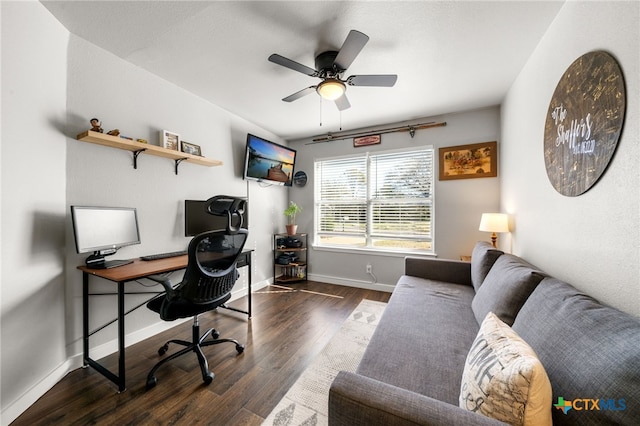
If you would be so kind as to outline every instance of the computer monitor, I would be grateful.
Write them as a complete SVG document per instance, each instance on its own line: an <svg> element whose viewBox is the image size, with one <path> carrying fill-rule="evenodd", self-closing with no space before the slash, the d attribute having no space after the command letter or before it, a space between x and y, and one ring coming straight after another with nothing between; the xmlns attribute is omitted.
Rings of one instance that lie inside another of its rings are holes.
<svg viewBox="0 0 640 426"><path fill-rule="evenodd" d="M185 200L185 237L191 237L204 232L213 230L226 229L227 225L227 217L221 216L216 216L209 213L205 209L206 201L194 200ZM243 219L243 228L248 228L248 210L246 207L242 215Z"/></svg>
<svg viewBox="0 0 640 426"><path fill-rule="evenodd" d="M136 208L110 207L71 206L71 212L77 253L94 253L86 259L86 265L95 268L109 268L132 262L130 260L124 261L106 261L105 256L114 254L119 248L140 243L140 238Z"/></svg>

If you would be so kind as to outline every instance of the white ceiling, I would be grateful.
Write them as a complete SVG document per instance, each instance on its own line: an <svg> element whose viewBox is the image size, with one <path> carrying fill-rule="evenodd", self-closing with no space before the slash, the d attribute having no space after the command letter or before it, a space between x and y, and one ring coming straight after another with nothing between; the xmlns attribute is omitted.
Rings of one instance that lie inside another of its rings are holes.
<svg viewBox="0 0 640 426"><path fill-rule="evenodd" d="M70 32L110 52L288 140L339 131L340 121L344 130L391 123L499 104L561 7L562 1L491 2L479 1L273 1L41 1ZM347 87L351 108L340 113L332 102L322 101L315 92L290 104L280 100L286 96L321 81L267 61L269 54L276 53L313 68L315 55L326 50L338 50L352 28L367 34L370 40L345 74L398 74L398 81L393 88Z"/></svg>

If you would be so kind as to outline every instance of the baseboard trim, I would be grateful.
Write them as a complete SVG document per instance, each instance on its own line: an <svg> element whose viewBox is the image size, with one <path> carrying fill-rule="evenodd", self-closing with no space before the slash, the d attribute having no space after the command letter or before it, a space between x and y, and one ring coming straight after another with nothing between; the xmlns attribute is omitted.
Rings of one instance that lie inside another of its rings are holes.
<svg viewBox="0 0 640 426"><path fill-rule="evenodd" d="M41 397L47 392L71 371L76 368L72 367L73 363L73 359L68 359L51 372L51 373L35 384L22 395L3 409L0 418L0 423L4 426L9 425Z"/></svg>
<svg viewBox="0 0 640 426"><path fill-rule="evenodd" d="M314 274L308 274L308 280L340 285L358 288L372 290L387 292L392 293L396 285L373 282L358 280L348 279L337 277Z"/></svg>

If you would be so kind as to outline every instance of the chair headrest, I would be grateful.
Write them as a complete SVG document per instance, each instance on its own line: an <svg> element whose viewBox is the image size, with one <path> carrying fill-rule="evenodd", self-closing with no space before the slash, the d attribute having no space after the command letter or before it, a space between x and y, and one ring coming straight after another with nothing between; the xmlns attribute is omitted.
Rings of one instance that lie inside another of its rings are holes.
<svg viewBox="0 0 640 426"><path fill-rule="evenodd" d="M205 210L210 214L217 216L227 217L227 232L231 234L237 233L243 224L243 215L246 208L246 200L242 198L223 195L218 195L208 199L205 203Z"/></svg>

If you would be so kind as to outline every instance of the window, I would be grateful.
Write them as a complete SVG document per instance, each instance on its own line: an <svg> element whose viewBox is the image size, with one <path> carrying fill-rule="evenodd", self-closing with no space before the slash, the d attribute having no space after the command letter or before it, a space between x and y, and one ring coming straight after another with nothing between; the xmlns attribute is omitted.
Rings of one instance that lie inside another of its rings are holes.
<svg viewBox="0 0 640 426"><path fill-rule="evenodd" d="M365 248L392 251L416 251L432 253L433 205L433 147L418 149L372 153L354 156L315 161L315 244L319 246L350 248Z"/></svg>

